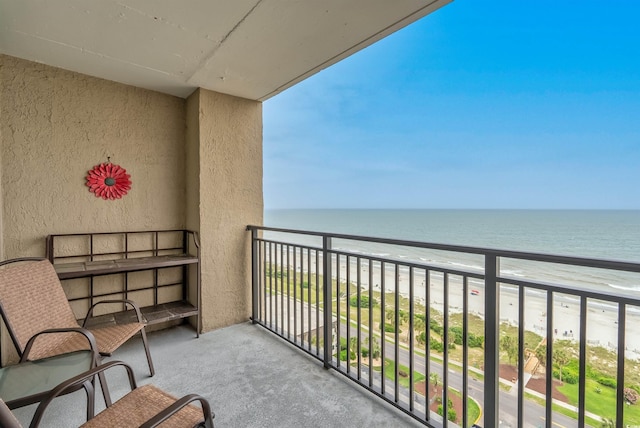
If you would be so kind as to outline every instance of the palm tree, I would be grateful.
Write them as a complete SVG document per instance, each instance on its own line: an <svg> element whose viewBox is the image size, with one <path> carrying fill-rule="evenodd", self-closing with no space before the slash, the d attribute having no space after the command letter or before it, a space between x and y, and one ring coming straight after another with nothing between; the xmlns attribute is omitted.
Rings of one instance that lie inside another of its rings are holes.
<svg viewBox="0 0 640 428"><path fill-rule="evenodd" d="M434 387L437 387L440 379L438 374L434 372L431 372L429 376L430 382Z"/></svg>
<svg viewBox="0 0 640 428"><path fill-rule="evenodd" d="M400 322L401 324L405 324L409 322L409 313L403 310L400 310L399 315Z"/></svg>
<svg viewBox="0 0 640 428"><path fill-rule="evenodd" d="M455 343L456 337L452 330L450 329L448 330L447 343L448 349L455 349Z"/></svg>
<svg viewBox="0 0 640 428"><path fill-rule="evenodd" d="M409 312L403 310L399 310L399 325L408 324L410 320ZM405 339L408 343L410 335L411 329L411 328L407 328L406 331L406 337Z"/></svg>
<svg viewBox="0 0 640 428"><path fill-rule="evenodd" d="M615 421L609 418L604 418L602 419L601 428L615 428Z"/></svg>
<svg viewBox="0 0 640 428"><path fill-rule="evenodd" d="M420 317L415 317L414 322L414 329L419 333L425 331L426 327L426 323L424 319Z"/></svg>
<svg viewBox="0 0 640 428"><path fill-rule="evenodd" d="M437 394L437 388L440 382L440 378L438 374L433 372L432 371L429 375L429 383L433 389L434 390L434 394L433 396L429 396L429 389L427 389L426 395L429 397L428 400L431 404L432 400L436 400L441 399L441 396Z"/></svg>
<svg viewBox="0 0 640 428"><path fill-rule="evenodd" d="M369 341L369 337L365 337L365 344L368 348L371 356L374 360L380 357L381 353L381 349L380 344L377 339L378 338L373 337L373 339L371 343Z"/></svg>
<svg viewBox="0 0 640 428"><path fill-rule="evenodd" d="M351 337L350 340L348 354L348 359L350 360L352 359L351 355L357 355L358 347L358 341L357 337Z"/></svg>
<svg viewBox="0 0 640 428"><path fill-rule="evenodd" d="M394 321L395 319L395 311L391 309L387 309L385 313L385 319L388 321Z"/></svg>
<svg viewBox="0 0 640 428"><path fill-rule="evenodd" d="M562 369L565 365L569 363L570 359L568 354L562 349L554 349L553 354L553 358L556 364L558 364L559 370L559 379L561 383L562 381Z"/></svg>
<svg viewBox="0 0 640 428"><path fill-rule="evenodd" d="M507 353L508 360L511 365L514 359L516 364L518 363L518 344L517 339L511 336L506 336L500 339L500 348Z"/></svg>
<svg viewBox="0 0 640 428"><path fill-rule="evenodd" d="M413 326L416 333L415 337L418 342L418 343L422 344L425 342L420 339L420 336L423 332L426 341L426 323L423 317L415 316Z"/></svg>
<svg viewBox="0 0 640 428"><path fill-rule="evenodd" d="M546 355L547 351L546 349L546 345L539 345L535 350L535 355L538 360L542 366L546 367Z"/></svg>

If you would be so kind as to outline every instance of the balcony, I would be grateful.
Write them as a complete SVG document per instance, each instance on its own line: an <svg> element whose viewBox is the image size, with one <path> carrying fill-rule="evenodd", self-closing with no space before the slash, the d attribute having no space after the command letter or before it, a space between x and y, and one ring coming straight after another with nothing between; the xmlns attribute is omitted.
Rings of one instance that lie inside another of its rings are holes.
<svg viewBox="0 0 640 428"><path fill-rule="evenodd" d="M638 424L640 403L633 404L637 398L640 337L633 327L640 319L640 299L628 293L606 294L591 283L615 278L616 284L638 285L639 263L634 263L446 245L249 226L252 234L253 285L253 321L293 344L324 365L427 426L568 426L600 426L604 418L621 426ZM451 403L447 418L443 418L442 403Z"/></svg>
<svg viewBox="0 0 640 428"><path fill-rule="evenodd" d="M631 405L628 387L637 386L639 352L637 348L640 299L626 295L609 295L579 286L582 278L615 274L620 281L637 281L640 264L634 263L580 258L268 228L251 226L253 322L241 323L202 335L198 340L188 327L178 327L149 334L158 375L148 379L144 357L135 343L126 344L114 357L131 363L141 384L152 382L177 396L193 392L204 395L213 404L217 426L430 426L534 427L539 426L602 426L602 411L618 427L635 424L640 403ZM44 418L43 426L74 426L82 423L84 398L80 392L56 400ZM110 374L115 398L126 393L126 380ZM456 417L443 418L437 407L451 400ZM27 425L35 408L17 409L18 418ZM539 278L560 277L571 267L575 275L552 284ZM553 361L553 370L547 370L544 361ZM462 267L461 256L469 257Z"/></svg>
<svg viewBox="0 0 640 428"><path fill-rule="evenodd" d="M216 415L214 422L216 427L238 427L365 426L378 427L421 426L418 422L384 404L350 385L340 376L336 376L260 327L245 322L196 337L191 328L181 326L148 334L157 372L153 378L148 377L145 360L135 340L124 345L114 357L132 365L139 384L152 383L177 396L195 392L204 396L209 400ZM67 428L81 425L85 419L84 410L85 396L80 391L56 400L46 413L41 426ZM114 399L127 392L128 382L119 372L107 373ZM36 407L31 406L13 411L23 426L27 426ZM104 405L98 396L97 406Z"/></svg>

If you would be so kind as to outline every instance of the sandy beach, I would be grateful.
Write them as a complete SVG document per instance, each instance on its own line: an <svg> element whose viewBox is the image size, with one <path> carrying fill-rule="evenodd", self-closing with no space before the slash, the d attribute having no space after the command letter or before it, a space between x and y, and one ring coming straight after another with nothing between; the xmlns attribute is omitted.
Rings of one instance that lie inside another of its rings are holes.
<svg viewBox="0 0 640 428"><path fill-rule="evenodd" d="M617 350L618 326L618 310L611 303L589 300L587 306L587 326L586 330L587 346L600 346L614 351ZM374 262L370 273L368 259L361 259L359 281L360 288L368 291L370 279L373 291L381 291L382 285L387 293L395 291L397 286L402 296L410 297L410 273L406 266L400 266L396 272L394 265L387 264L383 275L380 263ZM578 341L580 337L580 305L578 297L567 294L554 295L552 319L554 340L565 340ZM413 293L415 301L424 304L427 297L432 308L443 310L444 294L443 277L442 273L435 271L431 273L429 295L426 294L426 277L423 269L415 269L413 275ZM524 322L526 330L545 336L547 323L547 308L546 295L537 290L529 289L525 293L525 307ZM516 287L509 285L502 285L500 295L500 322L518 326L518 292ZM640 359L640 329L633 328L640 324L640 311L627 309L625 342L626 348L625 357L631 359ZM468 278L468 309L470 313L485 317L484 284L482 280ZM450 275L449 280L449 313L463 312L463 289L461 276ZM332 277L345 284L347 280L347 267L346 258L342 256L339 271L333 266ZM349 282L354 286L358 286L358 267L354 256L350 262ZM309 264L305 258L297 262L297 270L306 272L310 266L312 273L316 271L314 257Z"/></svg>
<svg viewBox="0 0 640 428"><path fill-rule="evenodd" d="M609 302L595 301L591 299L587 303L587 323L586 332L587 346L601 346L611 350L617 350L618 336L618 310ZM580 341L580 306L579 297L567 294L554 294L552 320L554 340L563 340ZM542 336L546 336L547 322L547 295L537 290L525 290L524 317L525 330L534 332ZM502 284L500 294L500 322L517 326L519 317L518 289L514 286ZM640 324L640 313L636 310L627 310L626 320L625 357L631 359L640 359L640 329L633 328ZM470 278L468 285L468 311L484 318L485 312L485 290L483 281ZM463 289L462 278L458 276L450 276L448 285L450 313L463 312ZM435 272L431 274L429 300L431 306L442 309L444 298L443 274ZM424 273L417 270L414 273L414 298L423 305L426 297ZM409 298L409 270L401 267L398 271L398 285L401 295ZM384 282L386 292L395 292L396 272L386 269ZM373 284L374 290L380 291L381 277L381 268L373 266ZM361 287L368 289L369 285L368 264L361 266ZM341 266L341 280L346 279L346 266ZM353 271L357 271L356 266L352 266L351 281L356 277Z"/></svg>

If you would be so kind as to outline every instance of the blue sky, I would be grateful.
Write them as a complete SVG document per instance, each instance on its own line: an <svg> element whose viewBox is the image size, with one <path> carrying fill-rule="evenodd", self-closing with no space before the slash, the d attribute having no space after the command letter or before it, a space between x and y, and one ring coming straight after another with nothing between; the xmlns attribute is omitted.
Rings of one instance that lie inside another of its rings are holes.
<svg viewBox="0 0 640 428"><path fill-rule="evenodd" d="M419 21L276 96L264 103L264 208L453 208L640 209L640 2L631 0L610 2L502 1L456 0Z"/></svg>

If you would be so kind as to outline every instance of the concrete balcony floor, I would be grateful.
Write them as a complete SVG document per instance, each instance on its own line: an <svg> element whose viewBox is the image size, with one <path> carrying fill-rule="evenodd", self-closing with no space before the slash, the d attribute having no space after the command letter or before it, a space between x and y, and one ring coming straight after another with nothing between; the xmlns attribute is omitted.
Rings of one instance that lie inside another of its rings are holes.
<svg viewBox="0 0 640 428"><path fill-rule="evenodd" d="M322 364L286 343L262 328L248 323L243 323L204 334L197 338L190 327L181 326L148 334L157 375L150 379L140 338L135 339L126 344L109 359L123 360L133 367L139 385L152 383L177 397L196 392L208 399L215 414L214 424L217 428L236 427L415 427L423 425L347 380L341 375L323 368ZM85 421L85 398L83 392L79 391L56 400L47 411L41 426L66 428L79 426ZM114 400L128 391L128 385L122 369L115 368L107 372L110 389ZM23 425L27 426L35 409L35 405L13 411ZM97 393L97 412L104 408L101 395Z"/></svg>

